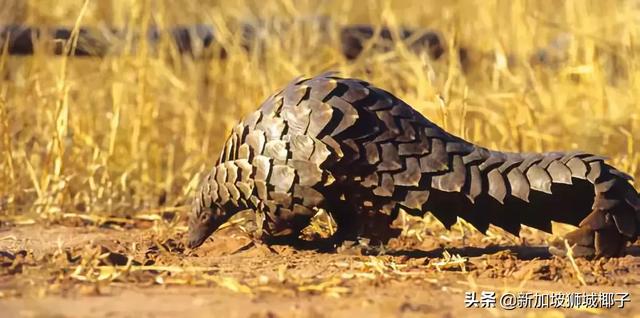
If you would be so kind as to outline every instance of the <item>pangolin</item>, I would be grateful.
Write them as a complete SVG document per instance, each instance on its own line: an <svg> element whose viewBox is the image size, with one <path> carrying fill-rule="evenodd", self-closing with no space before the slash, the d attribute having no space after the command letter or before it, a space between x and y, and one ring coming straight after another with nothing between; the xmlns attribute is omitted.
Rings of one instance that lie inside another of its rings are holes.
<svg viewBox="0 0 640 318"><path fill-rule="evenodd" d="M625 245L636 240L640 232L640 200L637 192L630 183L631 177L606 163L603 157L583 152L516 153L495 151L473 144L443 130L394 95L363 80L339 77L334 73L326 73L312 78L295 80L264 101L262 105L233 128L216 163L205 178L195 196L189 220L188 246L198 247L222 224L238 211L252 209L263 214L265 238L282 237L297 238L320 208L329 212L339 226L333 238L338 242L361 236L386 240L393 231L389 226L401 209L419 216L429 211L448 228L461 217L484 233L491 223L517 236L522 224L551 233L551 220L580 226L565 236L571 247L581 249L584 256L616 256L623 253Z"/></svg>

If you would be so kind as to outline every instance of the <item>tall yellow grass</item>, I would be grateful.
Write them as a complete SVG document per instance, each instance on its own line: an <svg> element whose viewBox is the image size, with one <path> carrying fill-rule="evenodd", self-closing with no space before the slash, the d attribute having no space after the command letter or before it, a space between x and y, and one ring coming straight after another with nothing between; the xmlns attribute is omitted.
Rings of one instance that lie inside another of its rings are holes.
<svg viewBox="0 0 640 318"><path fill-rule="evenodd" d="M640 105L640 59L638 52L640 2L636 1L442 1L334 1L246 1L175 1L121 0L103 1L3 0L3 20L34 25L110 25L142 30L153 24L161 27L189 23L213 23L228 57L195 61L178 55L169 41L162 41L159 50L132 39L122 53L101 59L55 57L40 52L30 57L1 56L0 63L0 215L5 219L57 220L66 213L123 217L157 212L168 207L183 211L205 169L214 162L229 128L247 112L254 109L270 94L296 76L336 70L347 76L359 77L393 92L438 124L459 135L485 146L512 151L541 151L582 149L611 157L614 165L640 178ZM350 23L368 23L431 28L441 31L451 50L439 62L411 53L401 44L391 53L367 54L353 63L342 58L337 39L323 37L308 26L308 20L321 16L329 16L333 27ZM276 30L276 20L298 27L265 33L260 52L247 53L242 49L238 33L231 30L241 21L262 21ZM566 38L560 63L539 67L530 63L531 53ZM466 47L471 54L471 68L464 73L457 60L457 47ZM21 14L7 14L7 10L16 10Z"/></svg>

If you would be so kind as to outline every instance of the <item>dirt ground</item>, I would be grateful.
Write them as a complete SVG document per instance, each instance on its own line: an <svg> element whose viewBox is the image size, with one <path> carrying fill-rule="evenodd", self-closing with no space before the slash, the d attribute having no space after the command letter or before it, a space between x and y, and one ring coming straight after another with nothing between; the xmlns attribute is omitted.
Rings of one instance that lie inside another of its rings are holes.
<svg viewBox="0 0 640 318"><path fill-rule="evenodd" d="M197 250L186 250L181 242L184 228L96 226L31 225L27 226L6 226L0 229L0 317L317 317L457 317L463 315L494 317L581 317L602 316L639 317L640 252L633 246L624 258L604 260L565 259L549 256L542 235L525 233L522 239L469 233L461 235L434 232L420 240L404 237L392 241L387 248L346 247L335 253L320 253L313 251L299 251L287 246L266 246L255 243L235 227L224 229ZM629 292L629 300L623 308L591 308L587 307L537 309L465 308L465 291L496 292L498 300L504 293Z"/></svg>

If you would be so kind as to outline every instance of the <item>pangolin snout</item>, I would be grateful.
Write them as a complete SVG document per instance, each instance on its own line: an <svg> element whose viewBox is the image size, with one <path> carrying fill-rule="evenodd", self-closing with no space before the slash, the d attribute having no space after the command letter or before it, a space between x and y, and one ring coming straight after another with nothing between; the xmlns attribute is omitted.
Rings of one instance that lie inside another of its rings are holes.
<svg viewBox="0 0 640 318"><path fill-rule="evenodd" d="M215 225L211 222L190 222L189 226L188 239L187 244L189 248L195 248L203 244L206 239L213 233L215 229Z"/></svg>

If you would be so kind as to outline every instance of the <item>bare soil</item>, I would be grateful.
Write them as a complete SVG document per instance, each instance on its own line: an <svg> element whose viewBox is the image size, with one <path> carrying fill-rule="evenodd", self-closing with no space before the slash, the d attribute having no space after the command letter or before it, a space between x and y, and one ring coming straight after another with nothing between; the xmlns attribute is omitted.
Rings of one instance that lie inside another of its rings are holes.
<svg viewBox="0 0 640 318"><path fill-rule="evenodd" d="M181 242L185 229L140 226L127 229L112 227L45 225L7 226L0 230L0 316L5 317L357 317L455 317L466 315L477 317L581 317L602 316L639 317L640 303L640 254L637 248L630 248L630 255L621 258L594 260L559 258L547 254L543 235L527 233L521 239L468 233L460 236L434 233L418 240L404 236L391 242L387 248L351 246L334 253L296 250L288 246L265 246L254 242L234 226L220 231L199 249L187 250ZM464 308L465 291L495 291L499 297L503 292L629 292L631 300L622 308L593 308L508 310L497 308Z"/></svg>

